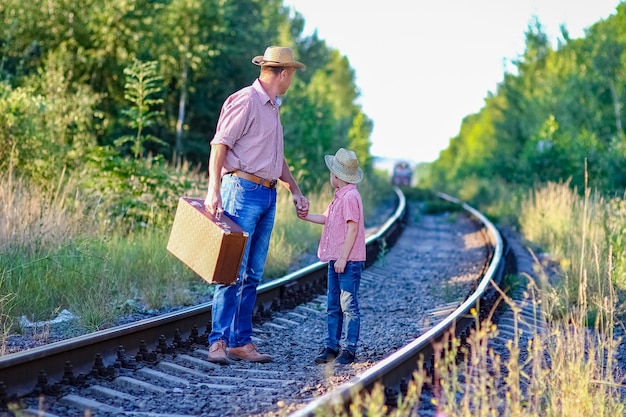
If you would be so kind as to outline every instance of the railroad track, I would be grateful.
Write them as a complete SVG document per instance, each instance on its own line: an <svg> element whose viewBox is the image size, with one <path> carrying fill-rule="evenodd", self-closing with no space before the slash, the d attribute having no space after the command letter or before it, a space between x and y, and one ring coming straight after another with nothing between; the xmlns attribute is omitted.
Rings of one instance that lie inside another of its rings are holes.
<svg viewBox="0 0 626 417"><path fill-rule="evenodd" d="M210 303L151 319L98 332L0 358L0 414L11 404L25 414L41 415L42 408L51 415L84 415L87 409L91 416L135 415L205 416L247 416L286 415L289 411L294 416L314 415L316 409L337 402L348 403L356 391L371 389L375 383L382 383L390 395L399 392L415 367L419 356L431 357L433 344L454 326L459 337L470 330L474 321L467 312L476 305L486 312L497 297L489 283L500 278L504 268L503 241L494 226L469 206L462 205L468 220L465 225L483 244L478 243L480 260L474 261L473 281L465 286L466 293L447 303L440 302L427 315L432 321L405 336L405 341L363 355L354 366L337 370L313 365L312 360L321 341L319 323L324 324L326 265L317 263L259 287L255 321L256 342L279 359L268 365L240 363L229 366L218 366L205 361L211 310ZM397 190L399 204L394 214L367 242L368 259L362 285L374 287L384 281L394 265L384 265L380 254L392 248L409 223L409 213L403 194ZM299 345L295 335L304 340Z"/></svg>

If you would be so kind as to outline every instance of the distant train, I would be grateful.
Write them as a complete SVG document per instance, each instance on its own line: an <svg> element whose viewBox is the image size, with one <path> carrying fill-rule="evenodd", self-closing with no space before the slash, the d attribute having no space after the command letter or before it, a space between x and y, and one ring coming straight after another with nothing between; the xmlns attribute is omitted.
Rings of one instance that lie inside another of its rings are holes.
<svg viewBox="0 0 626 417"><path fill-rule="evenodd" d="M412 179L413 171L411 167L408 163L404 161L400 161L395 164L393 171L392 180L392 184L398 186L410 186Z"/></svg>

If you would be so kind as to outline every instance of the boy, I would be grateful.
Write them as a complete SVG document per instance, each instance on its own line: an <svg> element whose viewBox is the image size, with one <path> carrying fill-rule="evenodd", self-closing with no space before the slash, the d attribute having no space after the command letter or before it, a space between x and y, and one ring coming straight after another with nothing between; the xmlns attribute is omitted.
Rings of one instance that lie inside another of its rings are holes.
<svg viewBox="0 0 626 417"><path fill-rule="evenodd" d="M325 161L330 171L330 181L335 191L333 200L323 214L309 213L301 218L324 226L318 249L318 256L321 262L328 262L327 301L327 336L325 340L325 347L315 359L315 363L326 363L334 361L341 364L348 364L354 362L360 329L360 315L357 295L360 283L361 273L365 265L366 255L365 233L362 201L356 186L363 178L363 171L359 168L356 154L341 147L335 155L325 155ZM344 347L339 354L342 331L344 320L346 324Z"/></svg>

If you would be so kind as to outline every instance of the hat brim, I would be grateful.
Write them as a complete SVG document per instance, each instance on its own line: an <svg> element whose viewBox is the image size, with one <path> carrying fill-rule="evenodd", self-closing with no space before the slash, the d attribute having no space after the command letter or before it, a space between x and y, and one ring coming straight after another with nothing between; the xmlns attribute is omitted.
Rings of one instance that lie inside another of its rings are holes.
<svg viewBox="0 0 626 417"><path fill-rule="evenodd" d="M306 67L303 63L296 61L285 63L280 63L272 61L264 61L263 56L257 56L252 59L252 63L258 66L281 67L293 67L297 69L302 69Z"/></svg>
<svg viewBox="0 0 626 417"><path fill-rule="evenodd" d="M357 168L357 173L354 175L350 175L344 172L339 171L335 168L334 164L334 160L335 156L333 155L325 155L325 162L329 170L338 178L348 183L356 184L362 181L364 174L361 168Z"/></svg>

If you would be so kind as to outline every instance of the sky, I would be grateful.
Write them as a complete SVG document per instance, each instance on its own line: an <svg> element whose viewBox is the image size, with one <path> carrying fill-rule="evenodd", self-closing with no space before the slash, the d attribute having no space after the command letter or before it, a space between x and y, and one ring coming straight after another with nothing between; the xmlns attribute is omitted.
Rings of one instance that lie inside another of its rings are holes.
<svg viewBox="0 0 626 417"><path fill-rule="evenodd" d="M585 29L615 13L620 0L444 0L432 1L392 0L376 1L354 0L283 0L283 4L299 12L305 19L304 35L311 35L315 29L319 38L346 57L355 73L357 87L360 91L359 103L363 111L373 122L371 154L382 158L407 160L412 163L431 162L437 159L441 151L448 147L449 140L458 135L463 117L480 111L489 92L495 92L505 73L514 71L511 61L523 54L525 33L536 15L555 48L561 25L566 27L571 38L583 37Z"/></svg>

